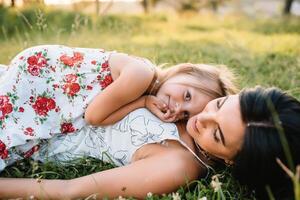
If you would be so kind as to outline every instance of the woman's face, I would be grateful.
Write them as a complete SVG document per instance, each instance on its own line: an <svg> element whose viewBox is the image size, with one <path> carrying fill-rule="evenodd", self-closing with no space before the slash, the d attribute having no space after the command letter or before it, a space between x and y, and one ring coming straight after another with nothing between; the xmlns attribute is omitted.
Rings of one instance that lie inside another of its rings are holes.
<svg viewBox="0 0 300 200"><path fill-rule="evenodd" d="M165 103L170 111L172 116L177 120L186 120L202 111L208 102L214 99L205 94L195 87L189 86L191 81L190 76L186 75L178 75L169 79L161 86L156 95L159 99Z"/></svg>
<svg viewBox="0 0 300 200"><path fill-rule="evenodd" d="M192 136L196 143L198 143L202 149L210 154L227 161L231 161L240 149L242 145L244 136L245 126L241 118L240 108L239 97L238 95L232 95L230 96L224 97L213 100L208 103L202 112L188 120L187 129L188 133Z"/></svg>

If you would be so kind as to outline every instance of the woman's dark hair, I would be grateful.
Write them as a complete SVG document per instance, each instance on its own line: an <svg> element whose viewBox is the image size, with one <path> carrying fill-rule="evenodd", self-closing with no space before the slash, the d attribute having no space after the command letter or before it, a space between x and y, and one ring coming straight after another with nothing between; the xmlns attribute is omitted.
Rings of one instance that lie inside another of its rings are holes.
<svg viewBox="0 0 300 200"><path fill-rule="evenodd" d="M238 179L241 184L245 184L256 191L258 198L267 199L266 185L268 185L276 199L294 199L293 185L291 180L279 165L275 159L278 158L287 166L289 167L282 143L281 134L286 138L292 159L295 166L300 164L300 102L293 97L276 88L271 88L265 89L261 87L255 87L257 88L244 90L240 94L240 103L242 119L246 125L244 141L241 149L237 154L235 158L235 163L233 167L233 176ZM276 116L280 119L276 121Z"/></svg>

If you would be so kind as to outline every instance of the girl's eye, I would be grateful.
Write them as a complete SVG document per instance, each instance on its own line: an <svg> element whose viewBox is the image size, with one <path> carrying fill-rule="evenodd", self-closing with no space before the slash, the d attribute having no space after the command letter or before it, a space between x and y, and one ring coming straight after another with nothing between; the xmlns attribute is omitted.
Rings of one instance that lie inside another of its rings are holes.
<svg viewBox="0 0 300 200"><path fill-rule="evenodd" d="M220 140L217 135L218 128L217 130L216 128L213 134L213 136L216 143L217 141L217 144Z"/></svg>
<svg viewBox="0 0 300 200"><path fill-rule="evenodd" d="M184 96L185 101L190 101L191 99L191 95L189 91L188 90L185 94L185 98Z"/></svg>
<svg viewBox="0 0 300 200"><path fill-rule="evenodd" d="M221 107L221 99L218 99L216 102L216 106L219 110Z"/></svg>

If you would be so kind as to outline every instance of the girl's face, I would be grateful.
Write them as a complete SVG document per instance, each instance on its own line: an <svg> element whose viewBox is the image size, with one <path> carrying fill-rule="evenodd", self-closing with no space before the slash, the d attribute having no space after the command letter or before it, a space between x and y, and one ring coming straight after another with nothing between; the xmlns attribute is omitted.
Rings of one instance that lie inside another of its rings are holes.
<svg viewBox="0 0 300 200"><path fill-rule="evenodd" d="M161 86L156 95L159 99L163 101L171 112L171 115L175 117L177 120L187 120L191 117L197 114L203 110L207 103L214 98L210 97L197 89L197 88L190 86L188 81L190 78L190 76L184 75L178 75L169 79Z"/></svg>
<svg viewBox="0 0 300 200"><path fill-rule="evenodd" d="M213 100L208 103L202 112L188 120L187 129L188 133L192 136L196 143L205 151L212 155L222 159L228 161L232 160L240 149L242 145L244 139L245 125L241 117L239 98L238 95L233 95L224 97Z"/></svg>

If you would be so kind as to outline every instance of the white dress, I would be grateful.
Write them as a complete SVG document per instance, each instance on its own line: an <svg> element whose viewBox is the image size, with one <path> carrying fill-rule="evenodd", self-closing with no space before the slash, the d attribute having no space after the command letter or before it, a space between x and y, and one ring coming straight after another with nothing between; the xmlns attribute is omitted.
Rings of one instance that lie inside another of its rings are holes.
<svg viewBox="0 0 300 200"><path fill-rule="evenodd" d="M108 61L111 52L107 52L102 49L75 48L59 45L44 45L29 48L23 51L16 56L5 70L1 70L2 74L0 78L0 162L2 167L8 164L14 159L14 148L18 146L26 144L37 139L47 139L51 138L55 135L68 134L72 134L82 129L86 124L84 118L84 111L91 100L113 82ZM30 149L18 154L23 157L28 157L39 150L39 146L34 146Z"/></svg>

